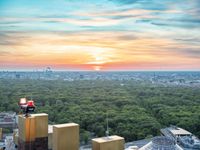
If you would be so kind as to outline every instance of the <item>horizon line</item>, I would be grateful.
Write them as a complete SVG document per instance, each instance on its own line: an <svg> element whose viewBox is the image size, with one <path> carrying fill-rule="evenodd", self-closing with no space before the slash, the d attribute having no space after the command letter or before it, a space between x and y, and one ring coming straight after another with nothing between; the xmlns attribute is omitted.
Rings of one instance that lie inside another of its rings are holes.
<svg viewBox="0 0 200 150"><path fill-rule="evenodd" d="M97 70L99 71L93 70L50 70L53 72L200 72L200 68L199 70L194 69L196 70L191 70L187 69L183 70L169 70L165 69L167 70ZM44 72L47 70L45 69L36 69L34 70L35 69L31 70L27 69L23 70L18 69L16 70L4 70L0 69L0 72Z"/></svg>

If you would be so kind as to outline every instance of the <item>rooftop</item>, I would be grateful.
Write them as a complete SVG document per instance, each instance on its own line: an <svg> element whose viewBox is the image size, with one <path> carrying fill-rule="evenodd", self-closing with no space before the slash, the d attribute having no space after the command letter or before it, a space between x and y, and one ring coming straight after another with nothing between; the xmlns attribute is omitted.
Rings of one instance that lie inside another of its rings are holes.
<svg viewBox="0 0 200 150"><path fill-rule="evenodd" d="M48 116L48 114L44 113L41 113L37 114L32 114L30 115L36 117L41 116Z"/></svg>
<svg viewBox="0 0 200 150"><path fill-rule="evenodd" d="M109 142L110 141L124 140L124 138L119 136L114 135L112 136L106 137L96 138L92 140L99 143Z"/></svg>
<svg viewBox="0 0 200 150"><path fill-rule="evenodd" d="M162 134L168 137L173 138L177 137L178 136L190 136L193 134L188 131L179 127L173 126L169 126L171 127L164 128L160 130Z"/></svg>
<svg viewBox="0 0 200 150"><path fill-rule="evenodd" d="M190 135L192 134L188 131L184 129L178 127L172 128L174 127L171 127L167 129L174 135Z"/></svg>
<svg viewBox="0 0 200 150"><path fill-rule="evenodd" d="M66 123L68 124L64 124L52 125L57 128L67 127L74 126L78 126L78 124L74 123Z"/></svg>

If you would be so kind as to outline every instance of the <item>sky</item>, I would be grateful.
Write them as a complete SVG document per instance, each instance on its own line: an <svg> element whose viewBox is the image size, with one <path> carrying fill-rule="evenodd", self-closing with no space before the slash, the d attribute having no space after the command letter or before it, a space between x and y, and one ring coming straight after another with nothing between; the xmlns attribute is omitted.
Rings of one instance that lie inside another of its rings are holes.
<svg viewBox="0 0 200 150"><path fill-rule="evenodd" d="M0 70L37 70L44 69L49 66L54 70L94 70L98 71L129 70L200 70L200 0L0 0Z"/></svg>

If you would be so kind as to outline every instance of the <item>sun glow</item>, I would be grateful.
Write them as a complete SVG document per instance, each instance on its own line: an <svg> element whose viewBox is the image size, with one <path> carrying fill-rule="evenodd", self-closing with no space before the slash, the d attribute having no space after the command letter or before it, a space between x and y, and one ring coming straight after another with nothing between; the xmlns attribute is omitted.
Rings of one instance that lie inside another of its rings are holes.
<svg viewBox="0 0 200 150"><path fill-rule="evenodd" d="M96 71L100 71L101 70L101 66L94 66L94 70Z"/></svg>

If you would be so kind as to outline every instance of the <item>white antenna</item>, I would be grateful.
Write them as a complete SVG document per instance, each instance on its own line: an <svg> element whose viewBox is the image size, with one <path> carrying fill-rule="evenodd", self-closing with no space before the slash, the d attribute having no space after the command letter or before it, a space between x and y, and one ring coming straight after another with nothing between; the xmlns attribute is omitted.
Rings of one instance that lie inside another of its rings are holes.
<svg viewBox="0 0 200 150"><path fill-rule="evenodd" d="M108 112L106 115L107 128L106 132L106 136L109 140L109 131L108 118Z"/></svg>

